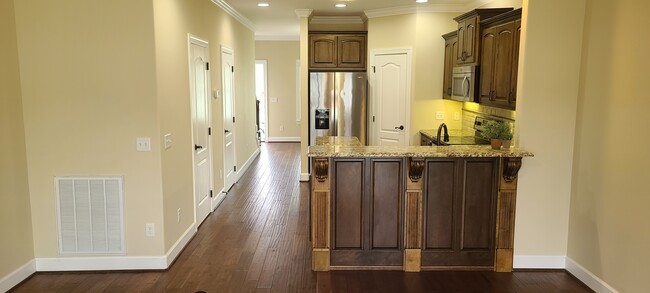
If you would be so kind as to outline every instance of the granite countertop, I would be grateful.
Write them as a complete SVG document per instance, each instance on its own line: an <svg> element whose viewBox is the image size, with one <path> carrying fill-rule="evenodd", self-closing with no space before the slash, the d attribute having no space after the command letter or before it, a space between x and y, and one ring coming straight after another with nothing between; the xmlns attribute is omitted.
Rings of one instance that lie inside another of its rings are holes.
<svg viewBox="0 0 650 293"><path fill-rule="evenodd" d="M360 140L356 137L352 136L319 136L315 138L316 146L361 146Z"/></svg>
<svg viewBox="0 0 650 293"><path fill-rule="evenodd" d="M465 145L443 146L352 146L330 145L318 145L316 146L310 146L307 153L308 157L533 157L532 153L519 148L511 148L507 150L493 150L490 145Z"/></svg>

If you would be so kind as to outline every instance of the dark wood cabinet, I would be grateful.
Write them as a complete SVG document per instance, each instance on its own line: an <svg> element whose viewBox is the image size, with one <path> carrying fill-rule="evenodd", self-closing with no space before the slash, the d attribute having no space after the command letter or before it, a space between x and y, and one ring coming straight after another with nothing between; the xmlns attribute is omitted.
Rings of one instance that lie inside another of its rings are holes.
<svg viewBox="0 0 650 293"><path fill-rule="evenodd" d="M451 99L451 95L452 85L451 86L453 68L456 64L456 57L458 49L458 31L453 31L442 36L445 41L444 61L443 80L442 95L443 99Z"/></svg>
<svg viewBox="0 0 650 293"><path fill-rule="evenodd" d="M483 30L481 36L480 88L479 102L486 105L515 110L516 104L516 91L520 33L521 29L521 10L516 10L482 22Z"/></svg>
<svg viewBox="0 0 650 293"><path fill-rule="evenodd" d="M403 262L403 222L404 160L400 158L360 158L358 159L333 159L332 204L332 232L330 262L332 266L401 266Z"/></svg>
<svg viewBox="0 0 650 293"><path fill-rule="evenodd" d="M353 34L333 34L313 33L309 35L309 67L313 70L331 70L335 69L358 70L365 70L366 66L366 35L357 33Z"/></svg>
<svg viewBox="0 0 650 293"><path fill-rule="evenodd" d="M512 10L512 8L495 8L493 9L476 9L454 18L458 24L457 34L458 40L458 46L456 52L456 64L477 64L480 60L479 56L480 48L479 36L480 26L480 21Z"/></svg>
<svg viewBox="0 0 650 293"><path fill-rule="evenodd" d="M498 159L492 158L435 158L426 160L423 205L424 225L423 232L422 259L422 266L437 267L490 267L494 265L495 251L494 237L495 233Z"/></svg>

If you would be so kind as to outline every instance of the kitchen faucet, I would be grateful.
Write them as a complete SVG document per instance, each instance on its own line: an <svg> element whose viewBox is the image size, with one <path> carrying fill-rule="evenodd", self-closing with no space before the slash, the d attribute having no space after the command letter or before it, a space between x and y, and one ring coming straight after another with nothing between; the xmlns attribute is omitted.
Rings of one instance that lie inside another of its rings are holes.
<svg viewBox="0 0 650 293"><path fill-rule="evenodd" d="M441 130L445 129L444 130L444 142L448 142L449 140L448 128L447 127L445 123L441 123L437 131L437 139L438 143L441 143L441 139L440 141L441 135Z"/></svg>

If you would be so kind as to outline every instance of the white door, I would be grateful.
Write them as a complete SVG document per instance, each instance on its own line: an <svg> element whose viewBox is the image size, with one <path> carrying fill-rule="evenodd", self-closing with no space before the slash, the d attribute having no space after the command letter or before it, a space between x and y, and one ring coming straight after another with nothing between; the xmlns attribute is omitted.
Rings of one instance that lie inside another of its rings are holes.
<svg viewBox="0 0 650 293"><path fill-rule="evenodd" d="M221 55L222 63L222 76L224 123L224 191L228 191L236 181L235 156L235 121L234 88L234 64L233 51L230 49L222 47Z"/></svg>
<svg viewBox="0 0 650 293"><path fill-rule="evenodd" d="M211 210L212 171L211 164L210 133L210 100L209 95L210 91L209 64L209 54L208 43L192 36L189 37L190 46L190 80L192 119L193 156L194 170L195 219L197 226L202 223Z"/></svg>
<svg viewBox="0 0 650 293"><path fill-rule="evenodd" d="M259 130L259 134L260 141L265 142L266 140L266 133L268 116L267 105L267 94L268 90L267 81L267 60L256 60L255 66L256 96L258 102L259 100Z"/></svg>
<svg viewBox="0 0 650 293"><path fill-rule="evenodd" d="M410 50L392 50L388 51L373 51L374 77L372 93L374 101L374 122L373 126L374 132L373 136L375 145L389 146L409 146L410 82Z"/></svg>

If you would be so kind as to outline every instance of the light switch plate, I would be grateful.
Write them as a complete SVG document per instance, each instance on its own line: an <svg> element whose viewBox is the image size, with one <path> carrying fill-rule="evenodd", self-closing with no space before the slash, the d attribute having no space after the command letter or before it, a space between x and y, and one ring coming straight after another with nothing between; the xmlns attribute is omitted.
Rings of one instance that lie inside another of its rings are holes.
<svg viewBox="0 0 650 293"><path fill-rule="evenodd" d="M141 151L145 152L146 151L151 151L151 141L149 137L138 137L136 140L136 147L137 151Z"/></svg>
<svg viewBox="0 0 650 293"><path fill-rule="evenodd" d="M273 103L277 103L278 102L278 98L276 97L270 97L270 101Z"/></svg>
<svg viewBox="0 0 650 293"><path fill-rule="evenodd" d="M167 149L171 148L173 143L172 134L170 133L166 134L164 136L163 142L164 140L164 148Z"/></svg>

